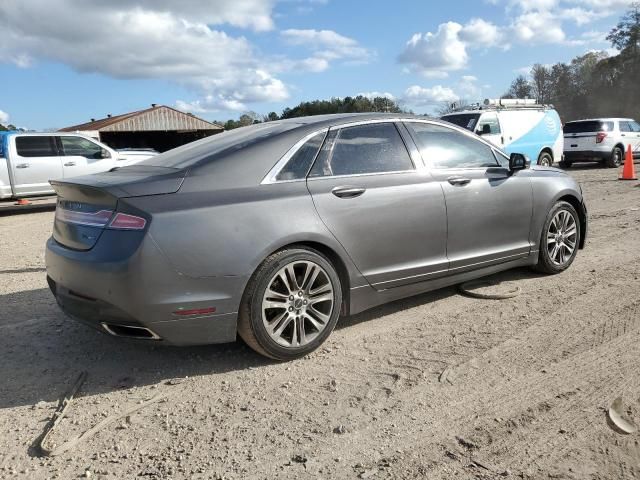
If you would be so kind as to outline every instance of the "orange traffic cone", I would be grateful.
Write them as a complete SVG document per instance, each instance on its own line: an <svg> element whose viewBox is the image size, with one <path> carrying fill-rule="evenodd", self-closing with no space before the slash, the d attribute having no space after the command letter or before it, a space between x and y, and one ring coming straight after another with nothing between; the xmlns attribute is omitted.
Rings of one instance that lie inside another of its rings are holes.
<svg viewBox="0 0 640 480"><path fill-rule="evenodd" d="M25 205L29 205L32 203L28 201L30 200L20 198L16 201L15 205L19 205L23 206Z"/></svg>
<svg viewBox="0 0 640 480"><path fill-rule="evenodd" d="M632 146L629 144L626 153L624 165L622 173L622 176L619 177L619 180L637 180L637 176L636 176L633 158Z"/></svg>

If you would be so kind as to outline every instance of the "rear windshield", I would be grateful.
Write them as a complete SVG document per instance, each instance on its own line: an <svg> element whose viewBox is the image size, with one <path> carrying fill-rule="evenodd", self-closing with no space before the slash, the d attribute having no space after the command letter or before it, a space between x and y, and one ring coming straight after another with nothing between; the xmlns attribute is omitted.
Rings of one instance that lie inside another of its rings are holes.
<svg viewBox="0 0 640 480"><path fill-rule="evenodd" d="M442 120L452 123L458 126L469 130L473 132L480 117L480 114L455 114L453 115L447 115L442 117Z"/></svg>
<svg viewBox="0 0 640 480"><path fill-rule="evenodd" d="M577 121L575 122L570 122L566 123L563 130L565 134L579 133L598 132L602 131L607 132L613 131L614 127L614 123L611 121Z"/></svg>
<svg viewBox="0 0 640 480"><path fill-rule="evenodd" d="M268 122L239 128L199 140L168 151L137 163L136 165L156 166L180 169L193 165L201 160L224 151L234 151L300 126L298 123L288 122Z"/></svg>

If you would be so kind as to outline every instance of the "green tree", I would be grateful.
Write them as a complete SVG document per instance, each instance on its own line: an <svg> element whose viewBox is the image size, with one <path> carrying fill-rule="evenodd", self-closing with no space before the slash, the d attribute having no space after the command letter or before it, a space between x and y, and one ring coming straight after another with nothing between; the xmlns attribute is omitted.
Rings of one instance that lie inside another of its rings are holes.
<svg viewBox="0 0 640 480"><path fill-rule="evenodd" d="M606 38L616 48L621 51L631 49L633 54L637 56L640 45L640 2L633 2L631 6L630 10L623 16L617 26L612 29Z"/></svg>
<svg viewBox="0 0 640 480"><path fill-rule="evenodd" d="M519 75L511 84L509 90L504 94L502 98L513 99L518 99L531 98L533 95L533 87L527 78L523 75Z"/></svg>
<svg viewBox="0 0 640 480"><path fill-rule="evenodd" d="M533 94L539 104L544 104L549 103L551 97L552 89L551 69L541 64L535 64L532 68L530 73L532 81Z"/></svg>

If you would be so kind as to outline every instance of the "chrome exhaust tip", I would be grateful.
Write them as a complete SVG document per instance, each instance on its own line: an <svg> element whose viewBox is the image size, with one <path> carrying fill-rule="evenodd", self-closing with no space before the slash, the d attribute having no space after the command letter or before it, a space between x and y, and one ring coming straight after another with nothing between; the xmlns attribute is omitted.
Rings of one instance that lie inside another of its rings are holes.
<svg viewBox="0 0 640 480"><path fill-rule="evenodd" d="M128 325L110 324L102 322L101 325L104 330L112 336L138 339L155 340L162 340L156 333L145 327L132 326Z"/></svg>

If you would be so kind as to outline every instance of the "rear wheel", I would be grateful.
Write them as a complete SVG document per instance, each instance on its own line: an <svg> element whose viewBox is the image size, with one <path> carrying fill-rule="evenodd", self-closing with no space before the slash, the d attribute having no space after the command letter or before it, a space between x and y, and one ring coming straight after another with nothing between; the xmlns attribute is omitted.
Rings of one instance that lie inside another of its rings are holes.
<svg viewBox="0 0 640 480"><path fill-rule="evenodd" d="M619 147L615 147L612 152L611 157L607 160L605 161L605 165L610 168L616 168L620 166L622 162L623 156L624 155L622 149Z"/></svg>
<svg viewBox="0 0 640 480"><path fill-rule="evenodd" d="M244 295L238 322L238 333L245 342L258 353L277 360L290 360L302 357L313 351L325 341L334 328L339 316L342 299L340 279L334 267L328 259L315 250L303 248L290 248L273 254L264 261L250 280Z"/></svg>
<svg viewBox="0 0 640 480"><path fill-rule="evenodd" d="M578 215L573 206L567 202L561 201L554 205L548 213L540 239L538 262L534 268L540 272L550 274L557 274L567 269L573 262L577 253L580 236L580 225Z"/></svg>
<svg viewBox="0 0 640 480"><path fill-rule="evenodd" d="M539 157L538 160L538 165L546 166L551 167L553 164L553 158L551 154L547 152L542 152Z"/></svg>

